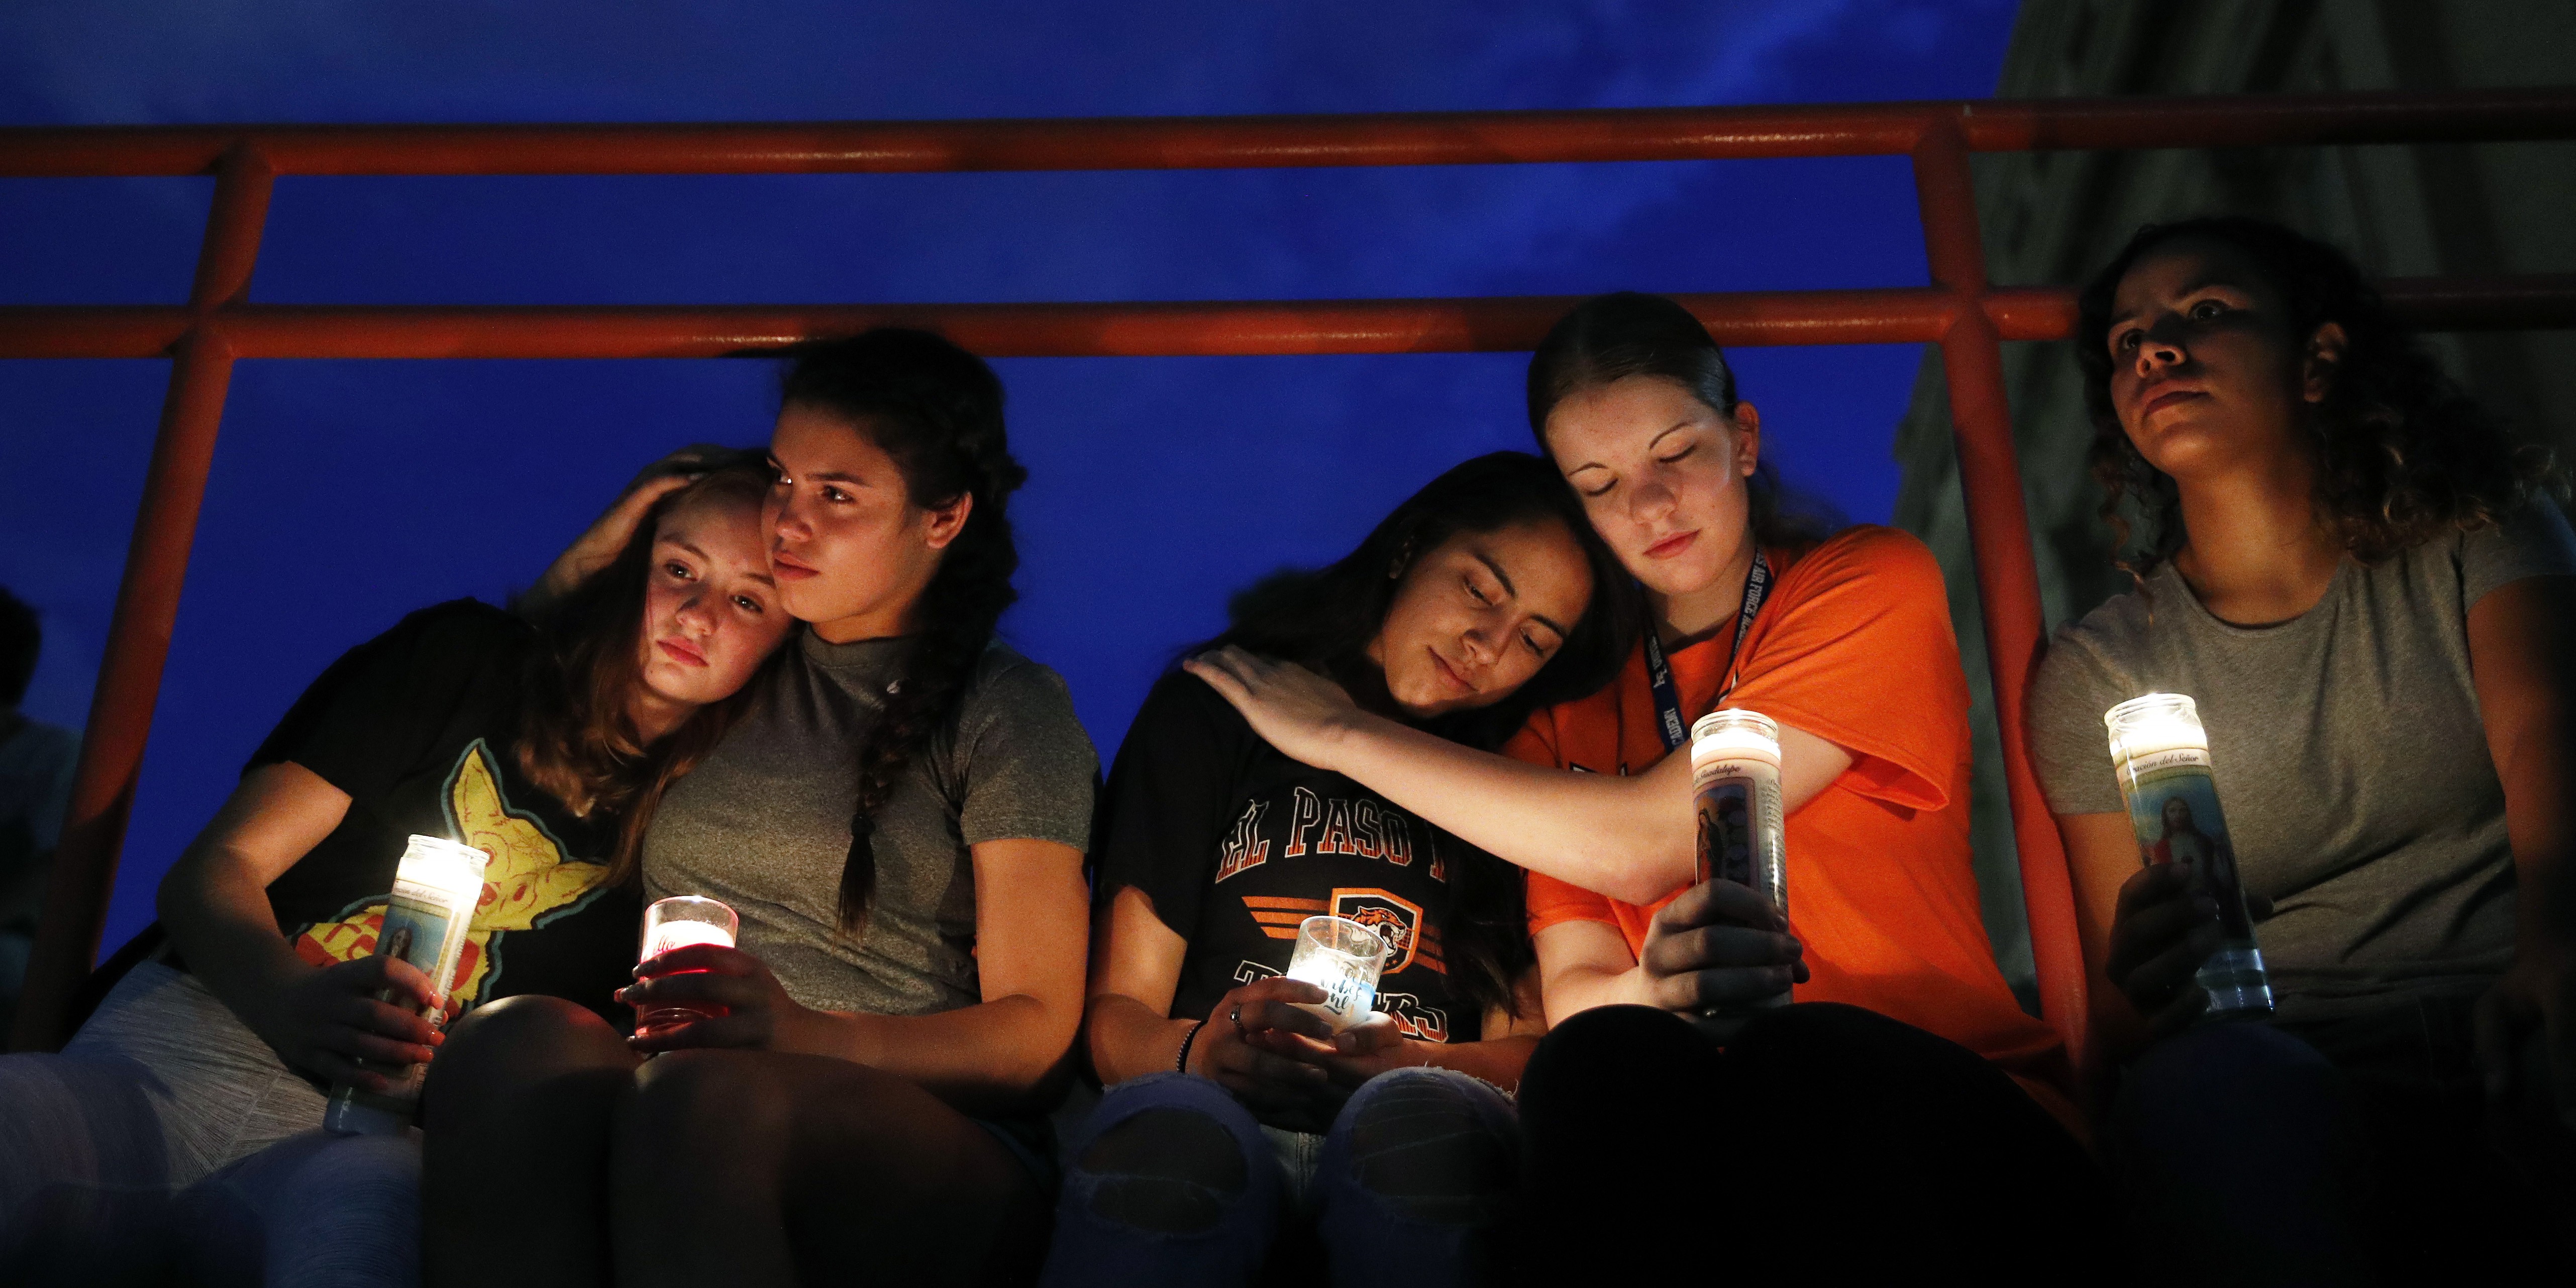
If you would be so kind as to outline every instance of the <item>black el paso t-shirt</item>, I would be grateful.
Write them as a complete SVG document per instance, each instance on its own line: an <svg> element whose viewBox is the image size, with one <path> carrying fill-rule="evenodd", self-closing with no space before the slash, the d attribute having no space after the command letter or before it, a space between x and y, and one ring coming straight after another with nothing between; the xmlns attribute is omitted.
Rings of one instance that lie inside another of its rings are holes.
<svg viewBox="0 0 2576 1288"><path fill-rule="evenodd" d="M1189 942L1171 1016L1204 1019L1227 991L1265 976L1285 974L1302 919L1327 912L1373 926L1391 945L1376 1004L1409 1036L1436 1042L1477 1041L1483 1017L1452 983L1442 949L1451 911L1451 869L1466 845L1341 776L1293 761L1263 742L1225 700L1197 678L1174 671L1151 690L1118 754L1103 801L1097 844L1097 897L1105 902L1129 886L1150 896L1159 919Z"/></svg>
<svg viewBox="0 0 2576 1288"><path fill-rule="evenodd" d="M489 854L485 886L456 976L455 996L467 1006L516 994L547 994L587 1006L622 1029L633 1017L609 995L631 979L642 913L638 894L604 885L618 820L604 815L579 819L522 777L511 753L521 664L534 632L512 615L469 599L423 609L339 659L307 690L256 753L248 768L291 760L348 794L352 804L338 828L268 887L273 913L302 958L321 966L371 954L398 863L412 833L459 841Z"/></svg>

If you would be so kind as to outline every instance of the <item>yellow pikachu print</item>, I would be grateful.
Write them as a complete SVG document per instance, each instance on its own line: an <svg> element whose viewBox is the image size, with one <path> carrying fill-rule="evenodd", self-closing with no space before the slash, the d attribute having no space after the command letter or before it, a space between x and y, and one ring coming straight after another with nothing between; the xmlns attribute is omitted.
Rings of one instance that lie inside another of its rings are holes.
<svg viewBox="0 0 2576 1288"><path fill-rule="evenodd" d="M508 931L528 929L580 906L601 889L608 870L602 863L564 857L560 844L538 820L510 808L487 743L478 738L463 751L443 791L450 837L489 854L484 888L471 922L452 995L467 1007L478 1001L481 988L497 970L502 938ZM386 905L382 896L346 911L341 919L314 925L296 939L295 948L301 958L319 967L372 954Z"/></svg>

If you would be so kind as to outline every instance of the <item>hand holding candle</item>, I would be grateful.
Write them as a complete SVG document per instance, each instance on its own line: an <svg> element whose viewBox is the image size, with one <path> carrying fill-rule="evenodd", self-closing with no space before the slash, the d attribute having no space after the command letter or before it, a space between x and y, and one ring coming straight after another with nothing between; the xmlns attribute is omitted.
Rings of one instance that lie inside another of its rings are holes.
<svg viewBox="0 0 2576 1288"><path fill-rule="evenodd" d="M435 1027L443 1024L475 910L481 898L489 856L483 851L435 836L410 836L379 923L374 955L405 963L428 978L432 1002L419 1013ZM324 1116L325 1129L338 1134L395 1134L407 1129L414 1116L426 1065L367 1067L376 1077L368 1088L344 1080L334 1085ZM377 994L377 1000L392 1005L399 997L390 987Z"/></svg>
<svg viewBox="0 0 2576 1288"><path fill-rule="evenodd" d="M714 899L695 896L679 896L658 901L647 909L644 921L643 944L639 959L639 977L654 978L663 972L645 972L640 969L676 949L703 943L732 948L736 940L739 919L730 907ZM654 1037L670 1029L702 1019L718 1018L730 1013L724 1005L701 1001L666 1000L646 1003L637 1015L636 1034L640 1037Z"/></svg>
<svg viewBox="0 0 2576 1288"><path fill-rule="evenodd" d="M1317 985L1326 995L1321 1003L1299 1005L1325 1018L1337 1034L1365 1020L1373 1007L1377 983L1389 949L1385 940L1366 926L1341 917L1321 915L1306 918L1300 926L1287 978Z"/></svg>
<svg viewBox="0 0 2576 1288"><path fill-rule="evenodd" d="M2193 982L2208 996L2207 1012L2214 1017L2268 1014L2272 1009L2271 991L2237 873L2235 854L2220 807L2206 735L2193 700L2180 694L2149 694L2114 706L2105 716L2112 759L2144 863L2171 873L2123 892L2122 909L2114 929L2115 949L2135 935L2139 917L2131 911L2164 889L2215 911L2216 944L2200 965ZM2115 950L2115 962L2139 952Z"/></svg>

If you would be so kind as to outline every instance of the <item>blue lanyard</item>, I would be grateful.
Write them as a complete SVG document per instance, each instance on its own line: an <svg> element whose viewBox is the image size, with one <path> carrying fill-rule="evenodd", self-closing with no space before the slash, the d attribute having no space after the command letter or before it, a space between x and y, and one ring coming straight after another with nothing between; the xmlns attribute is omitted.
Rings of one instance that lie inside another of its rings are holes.
<svg viewBox="0 0 2576 1288"><path fill-rule="evenodd" d="M1688 733L1670 666L1650 617L1644 632L1644 648L1651 687L1657 707L1657 727L1668 752L1684 746ZM1716 698L1720 703L1739 681L1745 640L1771 585L1771 572L1766 553L1758 548L1747 580L1727 677Z"/></svg>

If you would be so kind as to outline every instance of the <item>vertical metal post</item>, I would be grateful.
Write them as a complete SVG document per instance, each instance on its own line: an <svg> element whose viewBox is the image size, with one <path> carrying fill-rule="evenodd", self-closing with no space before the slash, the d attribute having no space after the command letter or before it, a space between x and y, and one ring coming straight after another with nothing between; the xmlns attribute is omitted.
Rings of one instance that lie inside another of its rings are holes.
<svg viewBox="0 0 2576 1288"><path fill-rule="evenodd" d="M1955 296L1956 311L1942 346L1956 444L2035 966L2045 1017L2060 1035L2079 1075L2090 1071L2087 987L2070 875L2061 842L2030 763L2024 719L2026 694L2044 642L2044 622L2035 560L2002 369L1998 334L1983 305L1988 285L1967 148L1956 118L1943 117L1930 124L1912 154L1931 277Z"/></svg>
<svg viewBox="0 0 2576 1288"><path fill-rule="evenodd" d="M70 1007L96 956L155 706L231 372L232 356L221 334L220 311L246 299L273 184L273 169L250 143L231 148L218 164L214 197L191 295L192 326L174 348L171 381L130 544L60 844L53 862L44 912L10 1046L19 1051L57 1049L69 1036Z"/></svg>

